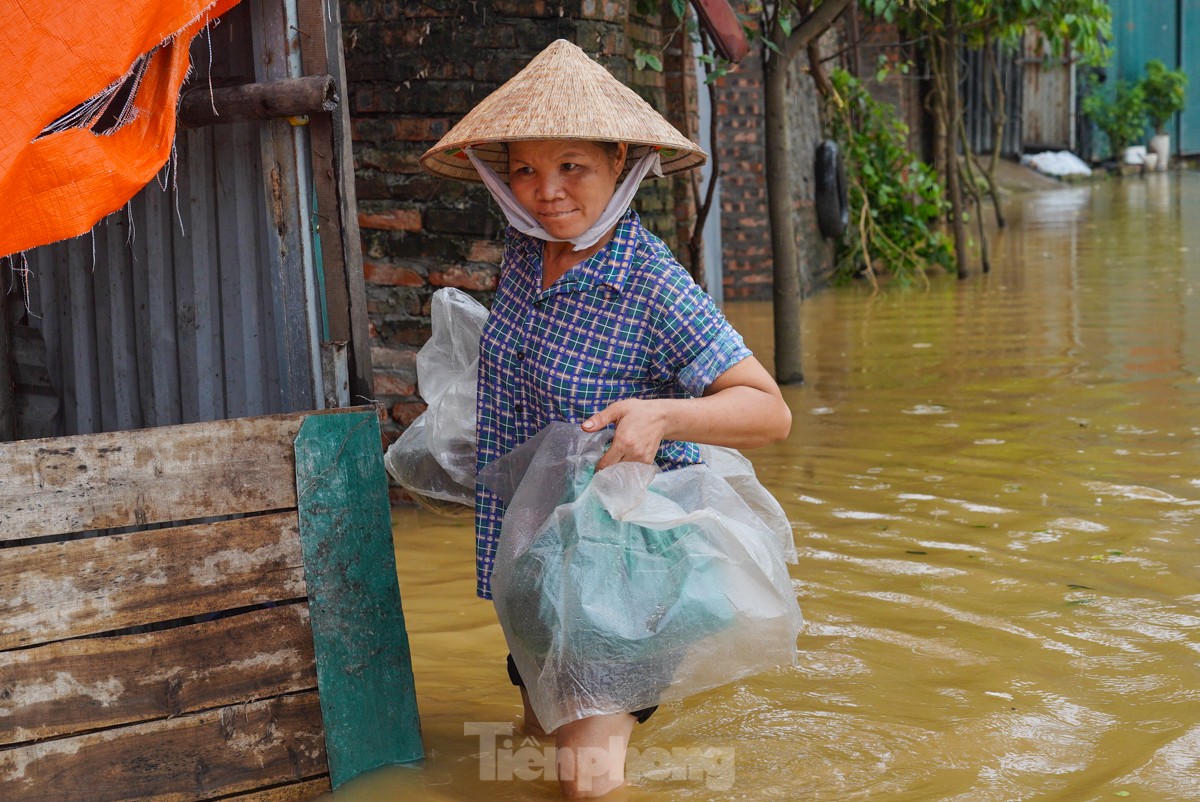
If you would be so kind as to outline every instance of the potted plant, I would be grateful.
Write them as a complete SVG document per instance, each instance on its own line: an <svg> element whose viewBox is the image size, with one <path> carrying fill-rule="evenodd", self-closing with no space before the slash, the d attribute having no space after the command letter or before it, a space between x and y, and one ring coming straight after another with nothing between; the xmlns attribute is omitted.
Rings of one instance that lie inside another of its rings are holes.
<svg viewBox="0 0 1200 802"><path fill-rule="evenodd" d="M1123 160L1125 148L1143 136L1147 116L1144 90L1141 83L1132 84L1122 81L1117 81L1111 93L1101 92L1093 79L1091 90L1082 103L1083 112L1106 136L1109 142L1112 159Z"/></svg>
<svg viewBox="0 0 1200 802"><path fill-rule="evenodd" d="M1155 135L1150 141L1149 148L1158 155L1156 169L1161 170L1167 169L1170 150L1170 139L1164 128L1173 116L1184 109L1187 75L1181 70L1169 70L1162 61L1155 59L1146 63L1145 74L1140 83L1144 97L1146 112L1155 130Z"/></svg>

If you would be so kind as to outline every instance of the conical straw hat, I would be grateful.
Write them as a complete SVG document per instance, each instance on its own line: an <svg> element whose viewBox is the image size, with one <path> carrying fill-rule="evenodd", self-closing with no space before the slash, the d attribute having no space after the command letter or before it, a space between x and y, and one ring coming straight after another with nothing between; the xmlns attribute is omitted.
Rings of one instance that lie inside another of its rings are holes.
<svg viewBox="0 0 1200 802"><path fill-rule="evenodd" d="M577 46L561 38L547 47L521 71L476 106L419 160L424 168L435 175L470 181L481 180L463 150L470 145L480 158L507 180L507 156L500 143L545 139L571 139L629 143L626 169L654 148L659 151L664 176L704 165L708 156L632 90L622 84Z"/></svg>

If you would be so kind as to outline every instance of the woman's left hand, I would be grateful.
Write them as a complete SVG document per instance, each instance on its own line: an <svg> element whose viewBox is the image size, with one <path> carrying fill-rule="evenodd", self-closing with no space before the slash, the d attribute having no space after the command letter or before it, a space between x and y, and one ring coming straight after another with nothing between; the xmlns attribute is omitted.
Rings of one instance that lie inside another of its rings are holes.
<svg viewBox="0 0 1200 802"><path fill-rule="evenodd" d="M626 399L615 402L582 423L583 431L596 432L611 424L616 424L612 445L597 465L598 471L620 462L653 463L663 440L678 440L737 448L752 448L783 440L788 436L791 425L791 413L778 387L770 375L754 357L749 356L720 374L705 390L701 398Z"/></svg>
<svg viewBox="0 0 1200 802"><path fill-rule="evenodd" d="M670 407L658 399L625 399L611 404L582 423L582 428L588 432L598 432L610 424L616 424L612 443L597 465L597 471L621 462L633 462L653 464L667 428L665 412Z"/></svg>

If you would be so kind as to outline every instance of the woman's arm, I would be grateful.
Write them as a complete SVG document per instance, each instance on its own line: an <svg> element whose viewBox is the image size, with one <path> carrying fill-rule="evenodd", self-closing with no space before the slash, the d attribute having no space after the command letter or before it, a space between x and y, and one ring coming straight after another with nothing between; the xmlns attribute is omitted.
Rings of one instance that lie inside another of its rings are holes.
<svg viewBox="0 0 1200 802"><path fill-rule="evenodd" d="M791 427L791 414L774 380L758 360L751 356L738 362L715 379L700 398L684 399L628 399L616 402L584 421L581 428L593 433L610 424L616 424L612 445L597 465L598 470L623 461L653 463L662 440L679 440L738 448L752 448L780 441L787 437Z"/></svg>

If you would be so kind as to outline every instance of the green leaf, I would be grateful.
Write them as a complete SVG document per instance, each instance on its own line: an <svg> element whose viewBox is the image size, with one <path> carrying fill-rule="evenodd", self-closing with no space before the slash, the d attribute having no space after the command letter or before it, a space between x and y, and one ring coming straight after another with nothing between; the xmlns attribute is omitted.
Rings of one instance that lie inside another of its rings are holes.
<svg viewBox="0 0 1200 802"><path fill-rule="evenodd" d="M649 68L657 72L662 72L662 64L657 55L640 49L635 49L634 56L635 67L639 70Z"/></svg>

